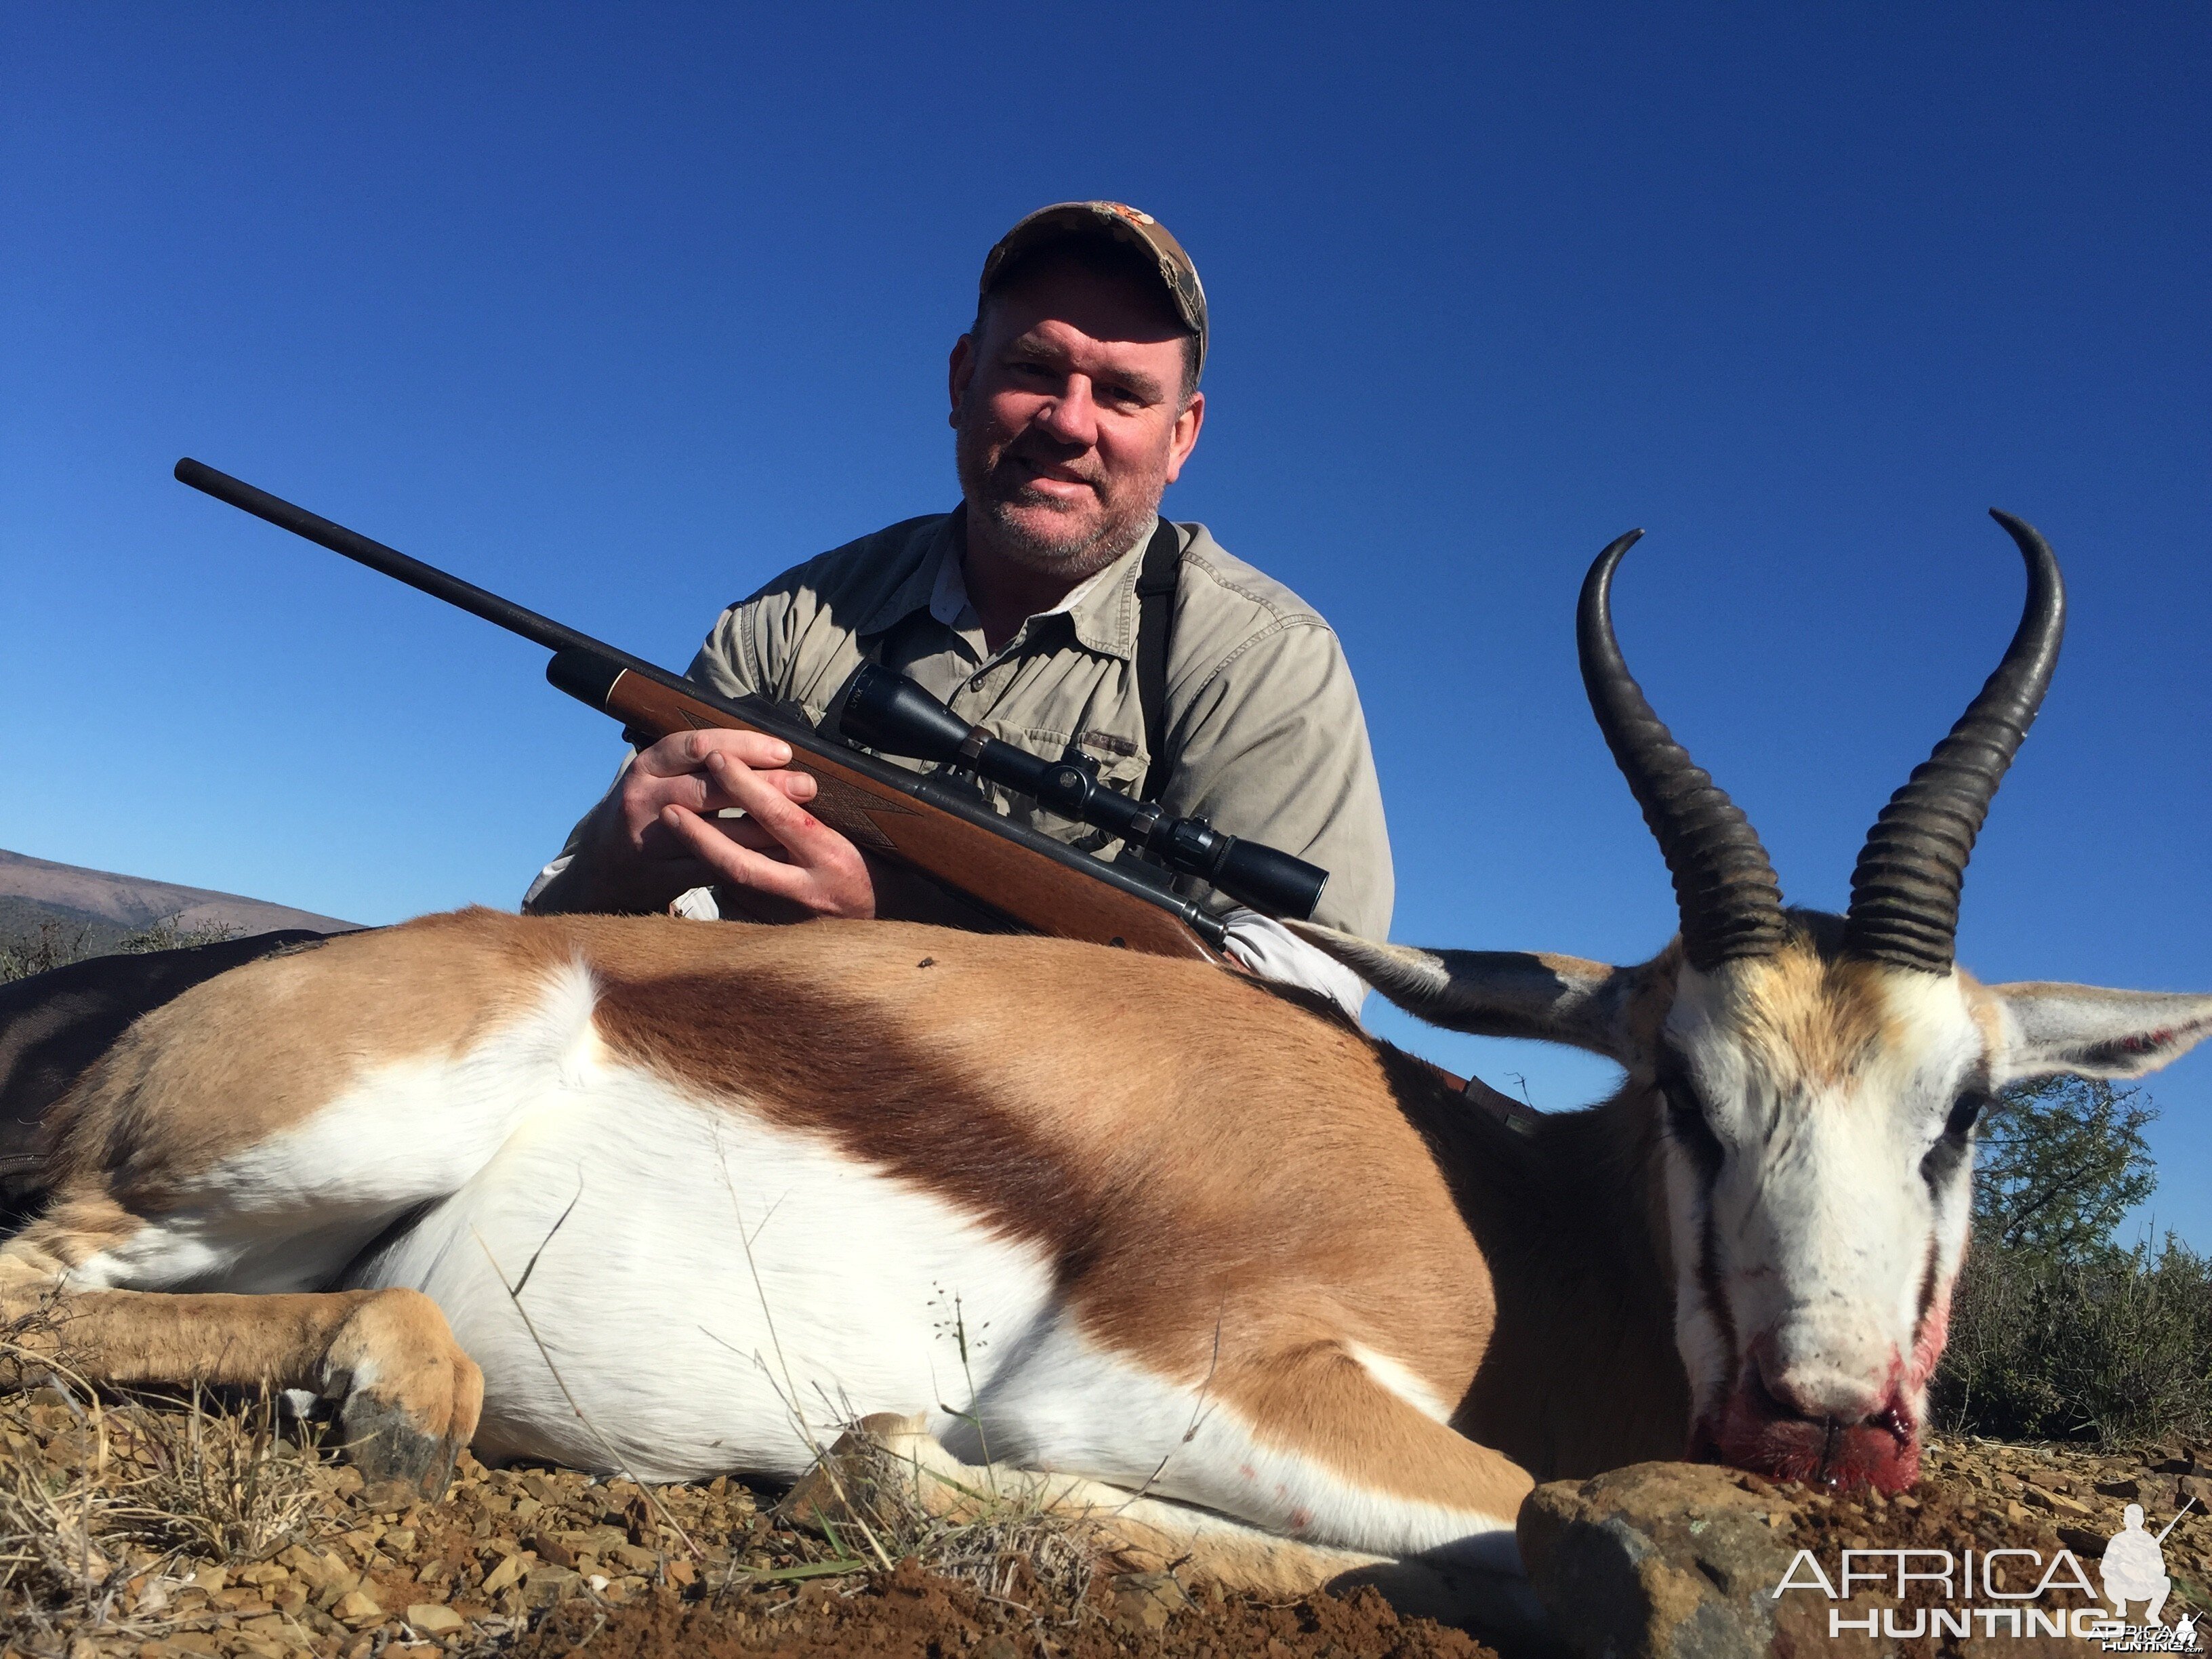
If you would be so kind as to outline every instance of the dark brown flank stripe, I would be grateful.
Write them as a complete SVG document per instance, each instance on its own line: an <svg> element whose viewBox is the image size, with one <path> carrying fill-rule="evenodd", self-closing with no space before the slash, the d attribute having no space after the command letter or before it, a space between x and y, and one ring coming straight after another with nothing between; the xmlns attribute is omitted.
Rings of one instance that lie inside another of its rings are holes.
<svg viewBox="0 0 2212 1659"><path fill-rule="evenodd" d="M1486 1279L1481 1255L1455 1220L1447 1185L1404 1119L1358 1104L1382 1084L1376 1045L1342 1023L1305 1020L1253 985L1213 980L1215 1024L1249 1024L1255 1042L1236 1070L1159 1060L1170 1031L1113 1074L1070 1078L1061 1028L1100 1016L1070 1006L1072 987L1034 979L1031 1028L1018 1036L946 1006L935 1025L914 1003L863 1002L870 990L779 970L760 954L740 969L639 976L599 956L595 1027L616 1059L657 1070L678 1088L825 1141L859 1163L941 1197L999 1235L1034 1243L1050 1261L1055 1288L1087 1338L1170 1380L1203 1383L1210 1398L1269 1429L1267 1437L1386 1492L1510 1516L1528 1479L1495 1450L1450 1436L1378 1387L1337 1341L1336 1330L1382 1341L1446 1399L1459 1394L1480 1358L1487 1318L1468 1293ZM1335 1146L1284 1158L1281 1188L1255 1194L1249 1172L1270 1124L1285 1141L1308 1135ZM1334 1212L1322 1192L1345 1180L1359 1180L1373 1201L1349 1216ZM974 969L939 945L931 981Z"/></svg>
<svg viewBox="0 0 2212 1659"><path fill-rule="evenodd" d="M999 1234L1039 1245L1054 1261L1056 1288L1064 1289L1097 1260L1101 1211L1132 1195L1113 1193L1109 1182L1087 1185L1024 1124L996 1107L988 1090L887 1028L879 1011L839 997L818 985L801 986L757 973L736 979L696 973L650 980L603 979L593 1018L603 1039L617 1054L714 1097L737 1103L779 1126L827 1137L854 1158L930 1188Z"/></svg>

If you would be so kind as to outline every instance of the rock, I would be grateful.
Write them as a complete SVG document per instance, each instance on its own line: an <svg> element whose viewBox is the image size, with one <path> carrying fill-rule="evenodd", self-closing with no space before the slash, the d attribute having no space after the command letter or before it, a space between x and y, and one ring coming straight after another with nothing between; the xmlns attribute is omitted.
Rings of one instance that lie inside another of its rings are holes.
<svg viewBox="0 0 2212 1659"><path fill-rule="evenodd" d="M482 1593L487 1596L494 1595L521 1578L528 1564L526 1557L520 1553L506 1556L483 1582Z"/></svg>
<svg viewBox="0 0 2212 1659"><path fill-rule="evenodd" d="M382 1611L378 1603L365 1592L356 1589L342 1595L331 1609L332 1616L343 1623L354 1626L382 1620Z"/></svg>
<svg viewBox="0 0 2212 1659"><path fill-rule="evenodd" d="M1773 1589L1788 1571L1793 1553L1771 1519L1788 1507L1771 1488L1755 1492L1746 1476L1715 1467L1653 1462L1629 1467L1582 1482L1557 1482L1538 1487L1522 1504L1516 1528L1520 1550L1532 1584L1569 1650L1592 1659L1759 1659L1775 1635Z"/></svg>
<svg viewBox="0 0 2212 1659"><path fill-rule="evenodd" d="M525 1547L533 1552L544 1561L555 1567L574 1569L576 1564L576 1554L568 1546L557 1539L541 1534L524 1540Z"/></svg>
<svg viewBox="0 0 2212 1659"><path fill-rule="evenodd" d="M1146 1632L1164 1629L1174 1612L1192 1605L1188 1594L1170 1572L1124 1574L1114 1580L1114 1601L1116 1616Z"/></svg>
<svg viewBox="0 0 2212 1659"><path fill-rule="evenodd" d="M548 1564L542 1564L529 1571L524 1583L524 1593L528 1605L534 1607L550 1605L568 1596L580 1593L584 1581L577 1572L570 1569Z"/></svg>
<svg viewBox="0 0 2212 1659"><path fill-rule="evenodd" d="M406 1608L405 1620L417 1632L431 1636L449 1634L465 1628L465 1620L450 1607L438 1603L416 1603Z"/></svg>

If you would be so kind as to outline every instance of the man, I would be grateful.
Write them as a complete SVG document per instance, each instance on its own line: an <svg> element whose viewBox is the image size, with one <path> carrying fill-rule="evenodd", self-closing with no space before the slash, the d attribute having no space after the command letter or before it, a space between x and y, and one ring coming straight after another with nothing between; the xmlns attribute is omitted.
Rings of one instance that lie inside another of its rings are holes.
<svg viewBox="0 0 2212 1659"><path fill-rule="evenodd" d="M1334 633L1297 595L1223 550L1203 526L1163 524L1158 503L1195 448L1205 414L1206 301L1194 269L1177 241L1151 216L1116 203L1049 206L1021 220L986 259L975 322L951 354L950 390L961 507L890 526L787 572L723 613L689 675L722 695L761 694L822 721L838 688L863 659L896 667L1000 739L1055 758L1070 751L1095 763L1107 783L1319 864L1332 872L1317 919L1372 938L1388 936L1393 878L1378 787L1357 694ZM525 908L867 917L907 908L850 842L803 810L815 787L780 741L720 730L672 736L640 752L526 895ZM1230 954L1253 969L1320 988L1356 1008L1358 981L1271 921L1194 888L1231 923ZM1117 850L1098 833L1002 795L996 805L1039 830L1108 857Z"/></svg>
<svg viewBox="0 0 2212 1659"><path fill-rule="evenodd" d="M2166 1571L2160 1545L2163 1534L2154 1535L2144 1530L2144 1511L2139 1504L2129 1504L2124 1510L2124 1529L2111 1539L2100 1563L2100 1575L2106 1595L2122 1622L2125 1620L2128 1602L2145 1602L2144 1623L2154 1626L2171 1590L2172 1580Z"/></svg>

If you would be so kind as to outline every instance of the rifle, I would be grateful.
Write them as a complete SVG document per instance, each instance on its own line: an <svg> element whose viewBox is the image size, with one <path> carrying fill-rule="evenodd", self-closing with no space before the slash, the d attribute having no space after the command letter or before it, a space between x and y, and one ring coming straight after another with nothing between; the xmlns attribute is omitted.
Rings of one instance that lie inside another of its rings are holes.
<svg viewBox="0 0 2212 1659"><path fill-rule="evenodd" d="M1046 762L987 737L899 674L866 664L835 700L838 729L884 752L960 765L1151 850L1171 868L1103 861L997 816L975 794L938 777L908 771L824 735L761 697L724 698L656 666L186 457L173 470L179 482L552 650L546 678L556 688L624 722L625 735L639 747L682 730L732 729L771 735L791 746L791 769L814 777L818 791L806 809L870 854L918 873L949 898L961 924L975 930L1030 932L1189 959L1218 961L1226 931L1219 920L1172 889L1172 869L1204 878L1233 897L1301 919L1310 915L1328 873L1275 849L1216 832L1201 819L1169 819L1155 806L1110 792L1073 761Z"/></svg>

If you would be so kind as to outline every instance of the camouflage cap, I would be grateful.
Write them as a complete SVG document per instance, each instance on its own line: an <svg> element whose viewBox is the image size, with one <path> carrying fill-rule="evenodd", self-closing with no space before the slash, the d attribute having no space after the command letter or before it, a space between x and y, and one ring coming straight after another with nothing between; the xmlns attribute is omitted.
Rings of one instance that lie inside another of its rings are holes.
<svg viewBox="0 0 2212 1659"><path fill-rule="evenodd" d="M1183 322L1196 337L1197 368L1202 373L1207 344L1206 300L1194 264L1177 240L1152 216L1125 204L1106 201L1059 203L1027 214L989 251L979 282L979 297L988 295L1010 260L1056 240L1101 238L1126 244L1156 261L1158 275Z"/></svg>

